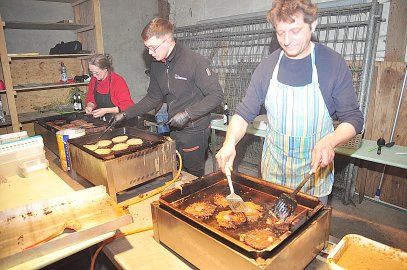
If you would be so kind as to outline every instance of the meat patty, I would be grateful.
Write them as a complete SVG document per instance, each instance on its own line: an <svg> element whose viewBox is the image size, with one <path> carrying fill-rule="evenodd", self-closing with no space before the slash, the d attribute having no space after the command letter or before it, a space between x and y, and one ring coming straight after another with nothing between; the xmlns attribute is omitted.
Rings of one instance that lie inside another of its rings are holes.
<svg viewBox="0 0 407 270"><path fill-rule="evenodd" d="M56 125L63 125L68 121L61 119L59 120L55 120L54 123Z"/></svg>
<svg viewBox="0 0 407 270"><path fill-rule="evenodd" d="M74 124L65 124L59 127L62 129L66 129L78 127Z"/></svg>
<svg viewBox="0 0 407 270"><path fill-rule="evenodd" d="M213 198L214 202L214 204L222 208L225 208L229 206L228 202L227 201L225 196L218 193L216 194L215 194Z"/></svg>
<svg viewBox="0 0 407 270"><path fill-rule="evenodd" d="M246 222L246 216L242 213L235 213L231 210L226 210L228 211L223 211L219 212L216 216L216 220L217 220L219 226L224 228L231 229L235 229L240 225Z"/></svg>
<svg viewBox="0 0 407 270"><path fill-rule="evenodd" d="M195 202L197 203L193 203L186 207L185 212L195 217L196 218L201 218L205 219L213 215L216 209L216 206L208 202Z"/></svg>
<svg viewBox="0 0 407 270"><path fill-rule="evenodd" d="M276 237L271 230L267 229L257 229L250 231L240 236L241 241L243 241L248 245L256 249L261 250L266 248L272 244L275 241Z"/></svg>
<svg viewBox="0 0 407 270"><path fill-rule="evenodd" d="M289 230L289 222L285 221L282 221L273 215L271 215L267 218L266 222L267 224L272 225L274 229L281 233L284 233Z"/></svg>
<svg viewBox="0 0 407 270"><path fill-rule="evenodd" d="M252 202L245 202L246 206L250 209L246 212L244 212L244 213L246 217L249 222L254 222L263 217L263 207L259 205Z"/></svg>
<svg viewBox="0 0 407 270"><path fill-rule="evenodd" d="M81 126L85 124L87 124L89 123L85 120L81 119L77 119L70 122L70 123L75 125L77 126Z"/></svg>

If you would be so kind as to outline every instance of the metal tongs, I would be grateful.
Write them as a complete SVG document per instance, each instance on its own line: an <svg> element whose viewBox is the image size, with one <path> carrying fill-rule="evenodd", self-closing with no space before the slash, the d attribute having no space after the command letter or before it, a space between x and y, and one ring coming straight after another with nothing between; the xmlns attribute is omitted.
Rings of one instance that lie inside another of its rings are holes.
<svg viewBox="0 0 407 270"><path fill-rule="evenodd" d="M296 195L301 189L304 185L314 174L311 170L304 178L293 192L290 194L282 193L274 205L272 209L272 215L273 213L276 217L282 221L284 221L289 217L295 212L297 206L297 202L295 198Z"/></svg>
<svg viewBox="0 0 407 270"><path fill-rule="evenodd" d="M98 142L108 130L109 130L116 124L115 117L111 117L111 119L110 119L106 128L102 133L97 139Z"/></svg>

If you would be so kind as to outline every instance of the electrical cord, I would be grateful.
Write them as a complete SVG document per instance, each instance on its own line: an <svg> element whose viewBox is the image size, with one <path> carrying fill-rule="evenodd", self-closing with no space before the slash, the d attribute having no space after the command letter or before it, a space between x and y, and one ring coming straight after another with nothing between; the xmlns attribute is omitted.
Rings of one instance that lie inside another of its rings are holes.
<svg viewBox="0 0 407 270"><path fill-rule="evenodd" d="M137 199L127 204L121 206L125 209L128 208L130 206L140 202L149 198L163 191L175 182L179 177L180 176L183 164L181 156L177 150L176 149L176 153L180 162L178 171L175 177L168 182L164 185L163 186L158 188L151 193L146 195L141 198L137 198Z"/></svg>
<svg viewBox="0 0 407 270"><path fill-rule="evenodd" d="M154 228L151 226L149 227L138 229L123 233L119 233L103 241L98 248L93 256L91 260L90 270L94 270L94 269L96 262L97 257L106 245L112 242L116 239L122 237L138 233L150 230L151 230Z"/></svg>
<svg viewBox="0 0 407 270"><path fill-rule="evenodd" d="M122 233L118 233L102 242L92 257L91 261L90 270L94 270L95 265L98 254L101 252L106 245L114 241L115 239L134 234L154 229L151 225L150 227L143 228L130 231ZM177 173L176 176L164 185L163 186L158 188L151 193L128 204L122 206L122 208L127 208L131 205L133 205L153 196L163 191L175 182L179 177L181 173L182 167L183 165L181 156L177 150L176 149L176 153L180 163L179 164L179 168Z"/></svg>

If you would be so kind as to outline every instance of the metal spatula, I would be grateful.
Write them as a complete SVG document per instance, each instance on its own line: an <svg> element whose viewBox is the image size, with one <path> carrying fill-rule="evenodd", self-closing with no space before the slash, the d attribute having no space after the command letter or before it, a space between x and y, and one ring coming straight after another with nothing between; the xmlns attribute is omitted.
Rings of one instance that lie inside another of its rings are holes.
<svg viewBox="0 0 407 270"><path fill-rule="evenodd" d="M226 199L232 211L236 213L239 212L248 212L249 209L244 202L242 198L238 195L234 193L234 190L231 178L231 173L228 164L226 164L225 168L225 172L228 182L229 187L231 192L227 197L226 195Z"/></svg>
<svg viewBox="0 0 407 270"><path fill-rule="evenodd" d="M297 206L297 202L295 198L296 195L301 189L304 185L314 174L311 170L304 178L293 192L290 194L283 193L278 199L274 205L272 209L272 213L279 219L282 221L284 221L295 212Z"/></svg>
<svg viewBox="0 0 407 270"><path fill-rule="evenodd" d="M112 118L110 119L107 126L100 136L97 139L98 142L103 136L106 132L114 126L116 122L114 121L114 117L110 117Z"/></svg>

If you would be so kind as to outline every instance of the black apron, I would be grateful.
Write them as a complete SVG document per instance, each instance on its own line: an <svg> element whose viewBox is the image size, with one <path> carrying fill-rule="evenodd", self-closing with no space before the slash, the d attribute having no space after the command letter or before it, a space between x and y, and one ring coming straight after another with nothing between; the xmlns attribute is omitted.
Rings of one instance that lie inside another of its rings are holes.
<svg viewBox="0 0 407 270"><path fill-rule="evenodd" d="M97 106L97 108L106 108L117 107L112 103L111 98L110 91L111 79L111 75L109 72L109 90L107 94L102 94L98 92L97 91L97 87L98 81L96 80L94 87L94 95ZM101 116L101 120L105 121L109 121L113 116L113 114L109 114L105 114L102 118Z"/></svg>

